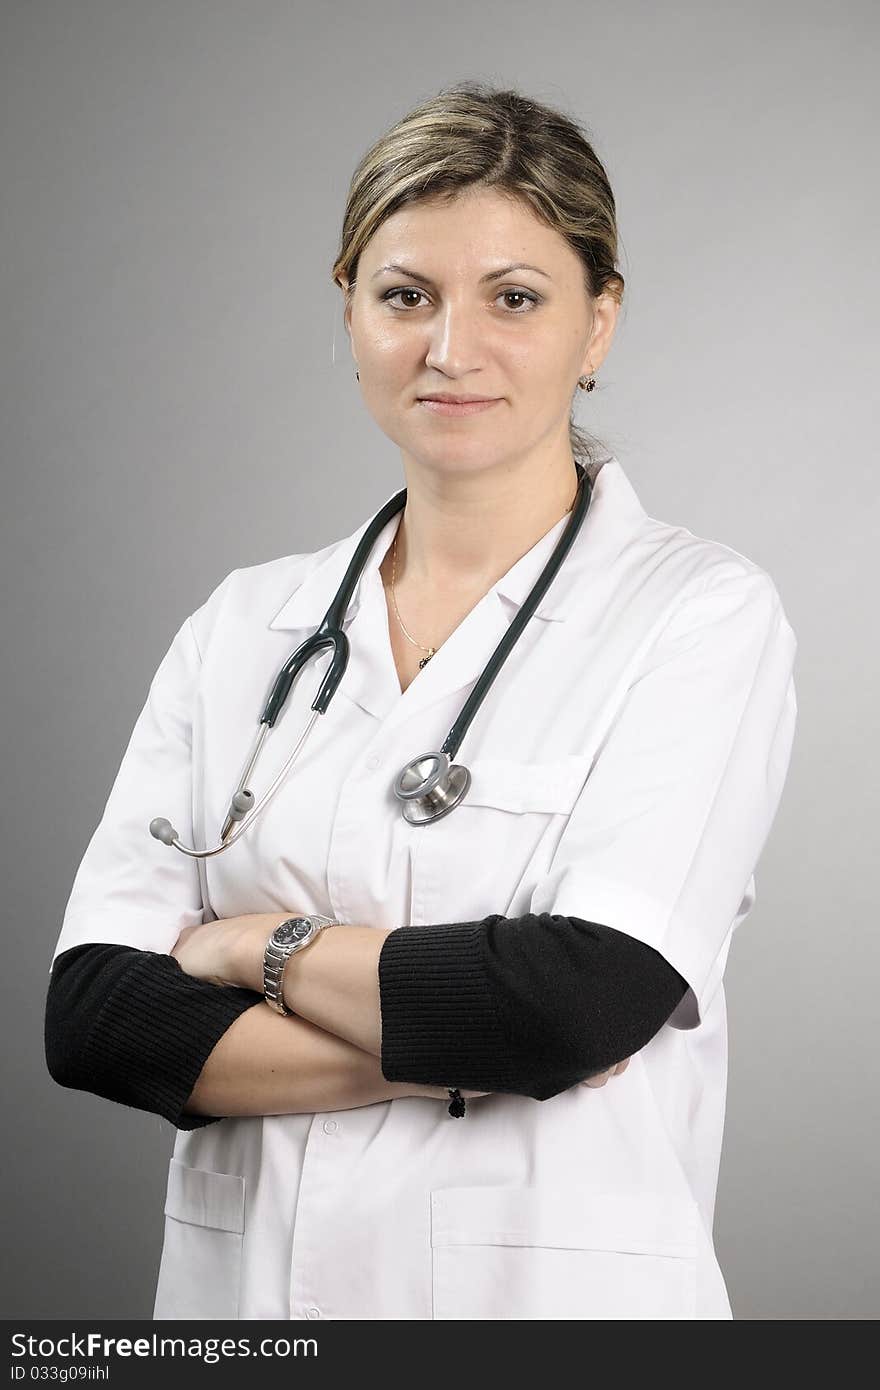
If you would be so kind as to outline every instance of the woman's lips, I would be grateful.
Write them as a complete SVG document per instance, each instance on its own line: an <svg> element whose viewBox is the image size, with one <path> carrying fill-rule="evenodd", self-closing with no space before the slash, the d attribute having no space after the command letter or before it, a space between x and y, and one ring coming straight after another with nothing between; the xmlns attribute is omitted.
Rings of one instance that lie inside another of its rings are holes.
<svg viewBox="0 0 880 1390"><path fill-rule="evenodd" d="M453 417L472 415L485 411L499 402L500 398L491 400L456 403L439 401L427 399L421 399L420 404L429 411L435 414Z"/></svg>

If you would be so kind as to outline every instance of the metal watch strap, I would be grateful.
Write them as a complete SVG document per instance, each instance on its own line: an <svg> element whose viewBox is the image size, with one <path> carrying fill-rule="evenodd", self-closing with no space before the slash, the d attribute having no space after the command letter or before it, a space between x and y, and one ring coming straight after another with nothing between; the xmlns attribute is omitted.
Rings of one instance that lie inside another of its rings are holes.
<svg viewBox="0 0 880 1390"><path fill-rule="evenodd" d="M264 995L266 1002L280 1014L290 1016L293 1012L285 1005L283 997L283 972L289 958L298 951L302 950L312 943L323 928L337 924L335 919L315 914L300 914L286 919L275 928L266 944L263 960L263 973ZM299 921L306 921L316 928L308 938L284 947L275 944L273 937L280 927Z"/></svg>

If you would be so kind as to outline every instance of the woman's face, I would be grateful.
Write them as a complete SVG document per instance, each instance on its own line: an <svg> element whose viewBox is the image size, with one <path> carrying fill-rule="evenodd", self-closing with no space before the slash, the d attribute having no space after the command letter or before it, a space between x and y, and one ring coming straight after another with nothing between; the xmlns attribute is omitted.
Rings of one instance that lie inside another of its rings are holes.
<svg viewBox="0 0 880 1390"><path fill-rule="evenodd" d="M444 472L474 471L540 454L570 456L568 424L572 393L580 376L598 368L611 343L618 307L608 295L590 302L584 289L582 264L565 240L523 205L492 190L466 190L450 204L424 203L401 210L382 224L361 255L353 300L344 314L365 402L381 429L400 446L405 458ZM431 393L491 397L496 403L480 413L452 416L434 412L419 399ZM533 267L497 272L517 261ZM385 270L392 263L406 269Z"/></svg>

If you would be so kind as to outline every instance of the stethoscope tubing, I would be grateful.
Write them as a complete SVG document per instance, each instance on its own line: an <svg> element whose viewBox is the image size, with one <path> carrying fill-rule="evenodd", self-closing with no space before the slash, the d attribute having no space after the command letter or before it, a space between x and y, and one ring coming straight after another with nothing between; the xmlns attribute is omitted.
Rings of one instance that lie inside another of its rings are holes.
<svg viewBox="0 0 880 1390"><path fill-rule="evenodd" d="M378 536L391 518L405 507L408 493L405 487L385 503L364 531L338 589L318 629L295 650L278 673L261 715L259 732L233 795L217 846L201 851L183 844L168 819L157 817L149 824L152 836L194 858L205 859L229 849L246 831L279 789L320 715L325 714L347 667L351 646L341 626L359 578ZM468 769L452 763L478 709L565 559L589 509L593 488L586 470L578 462L579 484L571 517L544 569L487 663L438 753L424 753L409 762L395 781L394 790L408 822L422 826L447 814L461 802L471 782ZM331 661L311 706L313 712L291 754L261 799L256 804L248 786L269 730L274 727L294 683L307 662L328 648L332 651Z"/></svg>
<svg viewBox="0 0 880 1390"><path fill-rule="evenodd" d="M476 713L525 627L550 585L569 551L589 507L592 489L588 475L583 471L570 520L544 569L490 658L440 749L453 761Z"/></svg>
<svg viewBox="0 0 880 1390"><path fill-rule="evenodd" d="M234 833L229 833L236 819L228 812L221 833L221 840L214 848L197 850L182 843L176 833L169 840L166 833L155 834L152 827L159 825L172 829L169 822L159 817L151 823L151 832L165 843L172 844L184 854L197 859L209 858L230 847L241 837L273 797L286 777L290 768L302 749L319 716L315 711L308 721L297 743L283 766L263 796L241 820ZM257 743L247 768L240 779L238 791L243 791L255 765L269 726L263 725L258 736Z"/></svg>

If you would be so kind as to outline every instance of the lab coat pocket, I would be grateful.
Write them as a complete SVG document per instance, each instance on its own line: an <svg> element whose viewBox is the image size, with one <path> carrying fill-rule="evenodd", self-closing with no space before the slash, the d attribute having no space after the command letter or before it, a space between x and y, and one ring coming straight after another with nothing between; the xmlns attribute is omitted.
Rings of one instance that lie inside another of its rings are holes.
<svg viewBox="0 0 880 1390"><path fill-rule="evenodd" d="M560 1188L461 1187L434 1190L431 1194L433 1317L438 1320L521 1320L556 1319L639 1320L694 1319L696 1311L697 1207L690 1198L658 1194L594 1192L568 1195Z"/></svg>
<svg viewBox="0 0 880 1390"><path fill-rule="evenodd" d="M553 854L588 775L592 759L589 754L583 753L538 763L501 758L479 758L467 762L472 781L461 803L448 815L419 829L420 842L415 871L417 902L424 922L472 920L496 912L514 915L525 910L535 884L551 865Z"/></svg>
<svg viewBox="0 0 880 1390"><path fill-rule="evenodd" d="M245 1180L243 1176L191 1168L172 1158L170 1162L165 1207L165 1235L153 1316L153 1320L238 1319L245 1206Z"/></svg>

